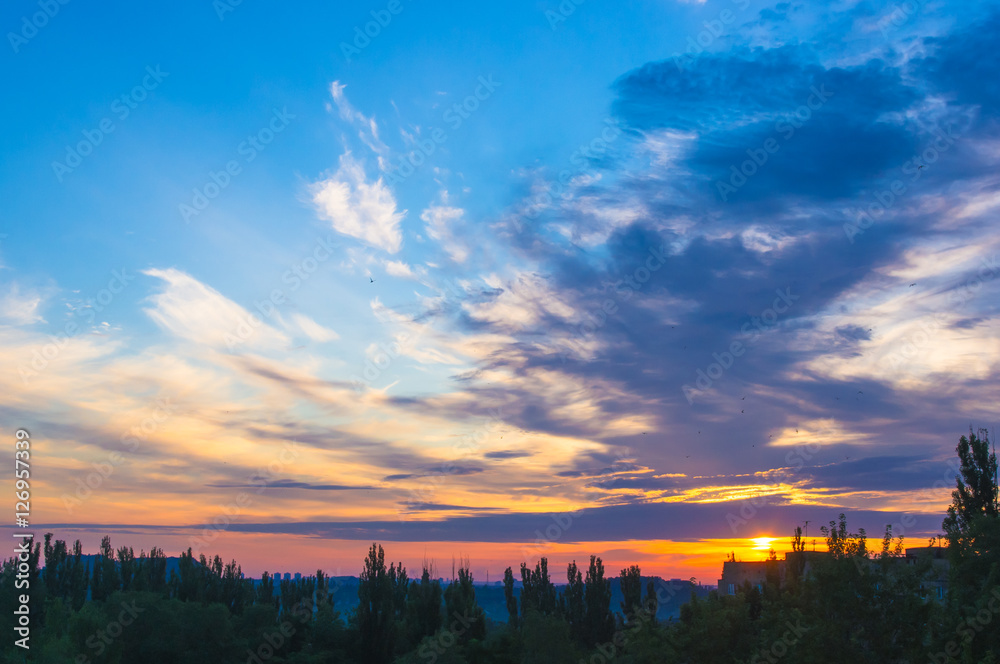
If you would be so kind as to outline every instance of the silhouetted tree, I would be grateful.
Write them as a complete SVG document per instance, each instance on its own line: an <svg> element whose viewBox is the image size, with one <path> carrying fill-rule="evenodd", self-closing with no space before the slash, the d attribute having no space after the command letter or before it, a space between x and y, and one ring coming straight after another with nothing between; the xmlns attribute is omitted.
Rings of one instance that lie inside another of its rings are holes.
<svg viewBox="0 0 1000 664"><path fill-rule="evenodd" d="M948 553L951 565L949 591L949 622L944 634L954 634L955 630L967 633L970 638L963 640L962 661L984 661L988 653L1000 654L1000 629L975 630L975 635L967 627L978 623L983 611L991 612L1000 594L1000 506L998 502L998 464L995 452L990 449L989 431L980 429L978 436L970 430L969 435L960 438L956 451L961 463L951 504L942 525L948 540Z"/></svg>
<svg viewBox="0 0 1000 664"><path fill-rule="evenodd" d="M399 580L398 573L393 572L394 578L390 578L389 572L386 568L383 548L373 543L364 564L364 568L359 579L358 594L357 622L360 635L363 661L372 664L383 664L392 660L395 637L395 618L396 612L394 583Z"/></svg>
<svg viewBox="0 0 1000 664"><path fill-rule="evenodd" d="M547 559L543 556L532 571L524 562L521 566L522 585L521 600L521 619L525 617L528 611L535 611L543 615L550 615L555 613L557 604L555 588L550 579L547 567Z"/></svg>
<svg viewBox="0 0 1000 664"><path fill-rule="evenodd" d="M122 586L115 559L115 553L111 545L110 536L103 536L99 553L94 562L94 566L92 571L91 590L92 599L100 601L107 598Z"/></svg>
<svg viewBox="0 0 1000 664"><path fill-rule="evenodd" d="M518 602L514 592L514 579L511 566L505 569L503 584L504 590L506 607L508 611L508 626L512 629L518 629Z"/></svg>
<svg viewBox="0 0 1000 664"><path fill-rule="evenodd" d="M631 624L635 621L636 614L642 607L642 594L641 571L638 566L634 565L620 571L620 579L621 588L624 598L621 604L621 609L625 619L626 624Z"/></svg>
<svg viewBox="0 0 1000 664"><path fill-rule="evenodd" d="M574 560L568 565L567 574L567 584L560 599L561 612L569 625L570 636L576 641L581 643L586 640L584 589L583 577Z"/></svg>
<svg viewBox="0 0 1000 664"><path fill-rule="evenodd" d="M608 642L613 635L615 626L614 618L610 608L611 600L611 585L610 580L604 578L604 567L600 558L592 555L590 561L590 565L585 578L585 587L584 591L586 610L585 623L587 627L586 644L591 645Z"/></svg>
<svg viewBox="0 0 1000 664"><path fill-rule="evenodd" d="M486 632L485 615L481 607L477 604L472 575L467 562L458 569L458 577L444 591L447 621L449 627L456 624L460 626L459 642L466 643L472 639L483 640Z"/></svg>
<svg viewBox="0 0 1000 664"><path fill-rule="evenodd" d="M431 636L441 627L442 621L441 609L443 592L440 583L435 579L431 579L431 571L426 564L423 568L420 581L411 581L408 596L408 604L406 617L408 637L413 644L419 643L424 637Z"/></svg>

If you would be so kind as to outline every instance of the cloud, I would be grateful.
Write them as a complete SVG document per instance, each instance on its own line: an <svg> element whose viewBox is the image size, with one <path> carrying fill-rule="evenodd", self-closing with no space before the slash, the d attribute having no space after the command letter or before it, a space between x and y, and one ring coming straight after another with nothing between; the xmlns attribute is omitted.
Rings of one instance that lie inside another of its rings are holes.
<svg viewBox="0 0 1000 664"><path fill-rule="evenodd" d="M43 299L38 293L33 291L23 292L17 284L11 284L7 293L0 298L0 318L16 325L30 325L37 322L45 322L40 314L39 309Z"/></svg>
<svg viewBox="0 0 1000 664"><path fill-rule="evenodd" d="M272 488L297 489L324 491L376 490L380 488L375 486L356 485L324 484L305 482L287 479L271 479L264 477L252 477L250 483L235 484L229 483L211 484L207 485L215 488L264 489Z"/></svg>
<svg viewBox="0 0 1000 664"><path fill-rule="evenodd" d="M589 508L576 511L558 540L562 543L669 539L675 541L697 541L725 535L750 536L755 532L779 534L791 532L795 525L807 519L814 523L824 523L838 519L839 508L826 506L773 504L765 500L756 504L754 517L734 533L730 527L726 515L738 515L745 504L734 501L707 503L648 503ZM329 539L393 541L397 542L466 541L528 543L537 540L536 531L552 523L553 514L544 512L513 512L451 517L437 520L327 521L233 522L228 529L235 532L307 535ZM851 528L863 527L870 532L883 532L886 525L899 521L899 513L860 509L849 512ZM915 537L939 533L941 514L910 512L916 524L907 529L907 536ZM74 528L112 529L119 526L91 524L72 524ZM454 505L456 511L466 511L470 508ZM48 524L50 528L64 524Z"/></svg>
<svg viewBox="0 0 1000 664"><path fill-rule="evenodd" d="M334 331L324 327L306 315L298 313L293 313L290 317L292 321L304 335L313 341L322 343L339 339L339 335Z"/></svg>
<svg viewBox="0 0 1000 664"><path fill-rule="evenodd" d="M341 156L339 168L336 174L311 186L313 203L317 206L320 216L330 221L337 232L360 240L369 245L393 254L402 249L402 235L399 226L407 211L398 211L395 197L381 177L372 184L367 181L362 165L348 152Z"/></svg>
<svg viewBox="0 0 1000 664"><path fill-rule="evenodd" d="M176 336L184 339L216 348L230 347L235 341L257 347L277 347L288 343L288 337L264 322L255 327L250 324L251 313L215 290L187 274L174 268L162 269L153 268L142 272L147 275L162 280L163 290L147 299L153 305L143 310L157 325Z"/></svg>
<svg viewBox="0 0 1000 664"><path fill-rule="evenodd" d="M455 263L464 263L470 254L467 246L459 240L455 233L455 226L463 219L464 213L463 209L444 205L435 205L427 208L421 214L421 218L425 223L426 230L429 237L440 242L443 249Z"/></svg>
<svg viewBox="0 0 1000 664"><path fill-rule="evenodd" d="M335 80L330 87L330 91L342 119L351 123L357 128L359 137L365 145L377 155L380 170L386 171L387 161L390 151L387 145L380 139L378 125L374 117L368 117L355 109L347 99L344 91L347 86Z"/></svg>
<svg viewBox="0 0 1000 664"><path fill-rule="evenodd" d="M398 277L410 279L417 279L418 275L414 271L409 264L402 261L387 261L385 266L387 274Z"/></svg>
<svg viewBox="0 0 1000 664"><path fill-rule="evenodd" d="M499 450L485 453L483 458L494 460L506 460L530 457L534 455L534 452L529 451L507 450Z"/></svg>

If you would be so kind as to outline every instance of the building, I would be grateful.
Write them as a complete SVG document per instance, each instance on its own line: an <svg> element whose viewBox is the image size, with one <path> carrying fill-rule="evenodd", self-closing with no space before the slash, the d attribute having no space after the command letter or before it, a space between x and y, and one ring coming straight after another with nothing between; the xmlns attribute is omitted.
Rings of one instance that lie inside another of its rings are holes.
<svg viewBox="0 0 1000 664"><path fill-rule="evenodd" d="M722 577L718 582L718 590L720 594L734 595L747 583L761 591L764 585L770 581L780 586L784 584L791 563L796 562L806 574L815 560L826 556L828 552L800 551L786 553L783 560L752 561L748 562L730 560L723 563ZM896 559L901 564L915 565L924 558L930 558L933 572L930 579L924 582L923 586L935 599L943 600L947 592L949 569L946 548L939 546L907 548L903 557Z"/></svg>

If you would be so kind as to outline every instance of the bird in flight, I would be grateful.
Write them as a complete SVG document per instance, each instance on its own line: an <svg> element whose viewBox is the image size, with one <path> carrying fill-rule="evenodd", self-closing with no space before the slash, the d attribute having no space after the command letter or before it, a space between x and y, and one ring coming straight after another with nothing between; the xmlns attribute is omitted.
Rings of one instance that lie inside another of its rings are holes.
<svg viewBox="0 0 1000 664"><path fill-rule="evenodd" d="M374 279L370 276L370 283L374 283Z"/></svg>
<svg viewBox="0 0 1000 664"><path fill-rule="evenodd" d="M919 167L918 165L918 170L922 169L926 166L924 165L920 165Z"/></svg>
<svg viewBox="0 0 1000 664"><path fill-rule="evenodd" d="M917 286L916 285L916 283L912 283L908 286L911 287Z"/></svg>

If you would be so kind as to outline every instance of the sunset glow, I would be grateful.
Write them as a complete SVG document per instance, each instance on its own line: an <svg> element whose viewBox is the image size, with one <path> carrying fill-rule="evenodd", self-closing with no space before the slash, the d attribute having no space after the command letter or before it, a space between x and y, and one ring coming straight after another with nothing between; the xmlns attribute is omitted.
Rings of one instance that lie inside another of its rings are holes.
<svg viewBox="0 0 1000 664"><path fill-rule="evenodd" d="M844 512L874 540L890 525L911 546L938 534L955 485L957 436L1000 419L1000 263L997 95L983 91L977 53L995 50L992 20L982 7L928 5L890 30L891 4L722 2L572 3L575 14L553 21L549 2L407 6L363 48L345 47L383 6L312 2L304 12L237 2L221 21L210 3L175 8L151 36L134 28L149 22L143 3L90 10L73 3L8 57L0 241L0 408L8 428L31 431L31 526L93 551L107 534L115 545L234 558L252 575L268 570L357 574L373 541L410 567L467 555L478 580L547 556L560 582L569 563L600 554L614 574L635 563L647 574L716 583L727 556L749 561L787 552L797 526L809 548L826 546L822 529ZM725 8L733 18L717 36L705 32ZM20 26L23 10L11 7L6 24Z"/></svg>

